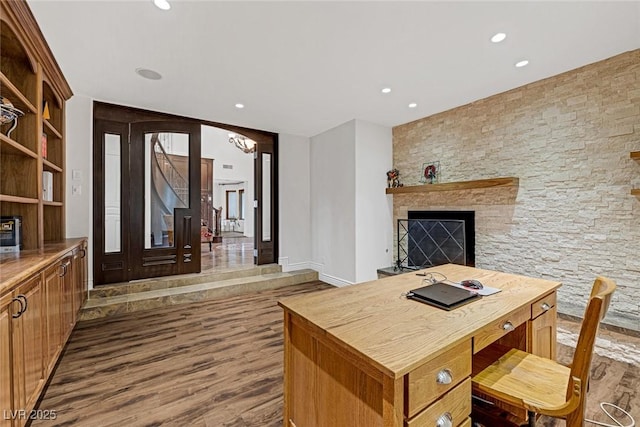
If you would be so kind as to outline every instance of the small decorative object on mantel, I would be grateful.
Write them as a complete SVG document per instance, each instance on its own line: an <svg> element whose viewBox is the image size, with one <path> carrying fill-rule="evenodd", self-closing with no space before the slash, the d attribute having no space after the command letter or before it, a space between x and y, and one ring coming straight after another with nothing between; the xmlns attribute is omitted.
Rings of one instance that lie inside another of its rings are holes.
<svg viewBox="0 0 640 427"><path fill-rule="evenodd" d="M438 161L433 162L423 163L420 179L420 183L426 183L433 184L438 182L440 174L440 162Z"/></svg>
<svg viewBox="0 0 640 427"><path fill-rule="evenodd" d="M7 130L6 136L9 137L11 133L17 126L18 122L18 118L23 116L25 114L23 112L13 106L13 105L8 99L4 97L0 97L0 125L12 123L12 125L8 131Z"/></svg>
<svg viewBox="0 0 640 427"><path fill-rule="evenodd" d="M400 183L399 176L400 174L398 170L399 169L393 169L388 171L387 174L387 180L388 188L393 188L402 187L403 185L404 184Z"/></svg>

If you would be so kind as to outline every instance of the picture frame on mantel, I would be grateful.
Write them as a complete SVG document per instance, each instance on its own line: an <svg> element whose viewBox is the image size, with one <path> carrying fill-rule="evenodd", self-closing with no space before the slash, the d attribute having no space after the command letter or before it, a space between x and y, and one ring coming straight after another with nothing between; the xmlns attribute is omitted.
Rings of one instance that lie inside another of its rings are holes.
<svg viewBox="0 0 640 427"><path fill-rule="evenodd" d="M419 182L423 184L435 184L439 182L440 174L440 161L434 161L430 162L423 163L420 174Z"/></svg>

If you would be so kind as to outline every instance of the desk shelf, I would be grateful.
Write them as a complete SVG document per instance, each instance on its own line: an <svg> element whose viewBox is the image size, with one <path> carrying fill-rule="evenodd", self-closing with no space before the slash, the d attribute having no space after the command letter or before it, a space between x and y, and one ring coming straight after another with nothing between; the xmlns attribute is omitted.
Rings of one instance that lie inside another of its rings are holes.
<svg viewBox="0 0 640 427"><path fill-rule="evenodd" d="M476 189L496 187L515 186L519 185L519 178L515 177L501 177L499 178L494 178L478 180L453 182L412 186L389 188L386 189L386 194L424 193L440 191L454 191Z"/></svg>

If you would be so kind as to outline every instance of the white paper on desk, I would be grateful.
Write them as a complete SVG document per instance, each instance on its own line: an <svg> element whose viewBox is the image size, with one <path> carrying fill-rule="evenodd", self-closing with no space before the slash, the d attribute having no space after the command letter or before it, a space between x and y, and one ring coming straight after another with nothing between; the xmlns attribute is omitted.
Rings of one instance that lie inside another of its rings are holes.
<svg viewBox="0 0 640 427"><path fill-rule="evenodd" d="M502 291L500 290L502 289L489 287L483 284L483 288L478 290L470 288L465 287L455 282L449 282L449 284L456 287L474 292L482 296L488 296Z"/></svg>

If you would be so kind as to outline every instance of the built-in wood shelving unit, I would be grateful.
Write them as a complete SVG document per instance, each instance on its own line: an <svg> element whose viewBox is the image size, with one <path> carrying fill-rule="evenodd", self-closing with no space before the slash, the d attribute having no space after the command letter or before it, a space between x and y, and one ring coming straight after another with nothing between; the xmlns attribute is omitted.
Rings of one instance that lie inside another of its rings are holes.
<svg viewBox="0 0 640 427"><path fill-rule="evenodd" d="M426 184L414 186L408 186L392 188L387 188L385 193L389 194L420 193L442 191L454 191L509 186L517 186L519 183L519 178L515 177L502 177L498 178L494 178L478 180L453 182L433 184Z"/></svg>
<svg viewBox="0 0 640 427"><path fill-rule="evenodd" d="M2 44L0 51L0 95L22 112L10 133L13 124L0 124L0 214L4 217L20 217L22 230L21 250L32 250L42 248L46 242L61 241L65 236L65 101L71 97L72 93L41 32L26 2L1 0L0 5L0 37ZM43 175L45 171L52 181L52 200L45 200L43 188Z"/></svg>
<svg viewBox="0 0 640 427"><path fill-rule="evenodd" d="M636 151L634 152L630 152L630 158L635 160L640 161L640 151ZM640 196L640 189L631 189L631 195L638 196Z"/></svg>

